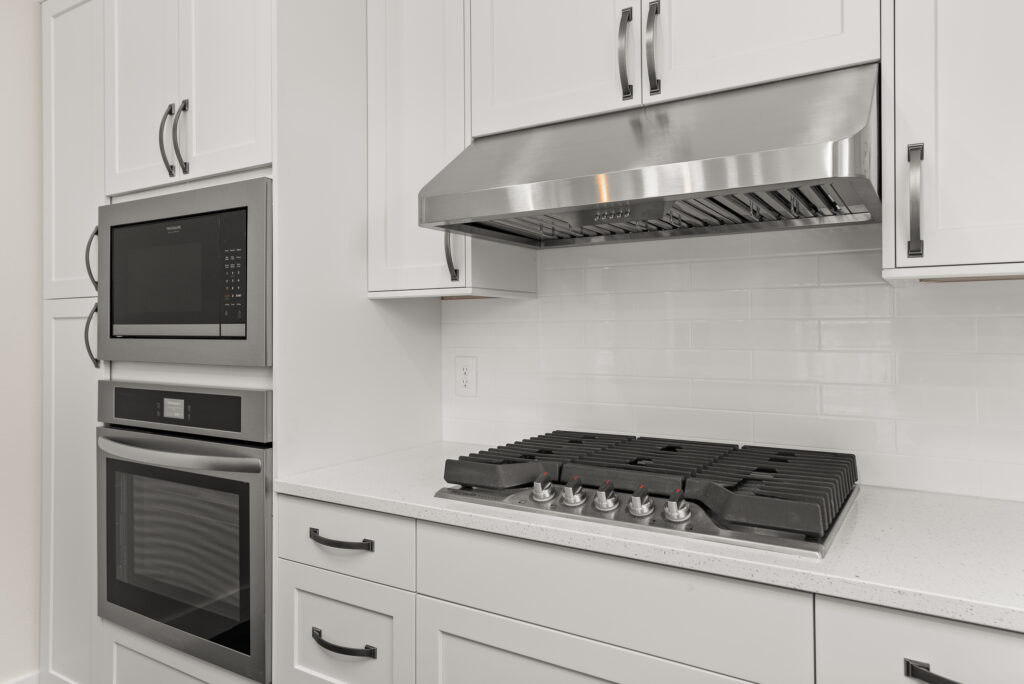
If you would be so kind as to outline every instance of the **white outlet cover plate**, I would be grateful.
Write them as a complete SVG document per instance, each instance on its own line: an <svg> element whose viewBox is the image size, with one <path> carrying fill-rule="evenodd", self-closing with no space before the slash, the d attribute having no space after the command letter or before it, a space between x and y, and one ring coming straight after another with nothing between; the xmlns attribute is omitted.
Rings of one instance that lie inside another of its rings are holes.
<svg viewBox="0 0 1024 684"><path fill-rule="evenodd" d="M459 356L455 358L455 396L472 397L477 396L477 358L468 356Z"/></svg>

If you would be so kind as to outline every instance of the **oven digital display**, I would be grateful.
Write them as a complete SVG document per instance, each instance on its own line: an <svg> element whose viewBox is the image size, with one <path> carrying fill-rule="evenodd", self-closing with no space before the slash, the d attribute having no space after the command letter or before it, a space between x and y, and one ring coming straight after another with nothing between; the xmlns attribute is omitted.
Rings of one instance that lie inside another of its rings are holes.
<svg viewBox="0 0 1024 684"><path fill-rule="evenodd" d="M185 403L183 399L163 398L163 415L165 418L172 419L184 420L185 416Z"/></svg>

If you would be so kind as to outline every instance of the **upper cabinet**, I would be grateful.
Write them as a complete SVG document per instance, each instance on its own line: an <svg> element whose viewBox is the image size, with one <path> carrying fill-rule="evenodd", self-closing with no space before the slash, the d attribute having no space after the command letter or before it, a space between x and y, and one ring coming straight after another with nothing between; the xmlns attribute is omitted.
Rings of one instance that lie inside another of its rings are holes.
<svg viewBox="0 0 1024 684"><path fill-rule="evenodd" d="M220 0L211 3L198 0L106 0L106 193L115 195L157 185L269 164L271 160L271 0Z"/></svg>
<svg viewBox="0 0 1024 684"><path fill-rule="evenodd" d="M1017 162L1024 154L1024 138L1015 132L1024 118L1024 93L1009 85L1020 79L1020 40L1016 29L1024 20L1024 5L990 0L972 4L931 0L888 0L884 5L886 50L893 56L884 76L896 85L893 100L885 113L896 133L883 167L888 179L885 230L885 277L890 278L977 278L1024 275L1024 218L998 208L1015 195L1020 174Z"/></svg>
<svg viewBox="0 0 1024 684"><path fill-rule="evenodd" d="M563 0L554 4L543 0L471 0L472 133L478 136L618 110L879 60L879 0L775 0L769 3L752 0L656 0L636 3L625 0Z"/></svg>
<svg viewBox="0 0 1024 684"><path fill-rule="evenodd" d="M367 4L368 57L368 290L373 298L455 296L526 296L536 292L536 256L533 250L477 240L420 227L418 213L418 191L464 149L469 139L467 130L465 38L465 6L463 0L380 0Z"/></svg>
<svg viewBox="0 0 1024 684"><path fill-rule="evenodd" d="M879 0L676 0L649 0L642 3L643 49L641 53L644 103L656 103L879 60L880 54Z"/></svg>
<svg viewBox="0 0 1024 684"><path fill-rule="evenodd" d="M48 0L42 7L42 70L43 164L43 296L48 299L95 296L96 292L87 272L87 261L96 273L95 243L89 239L96 225L98 206L106 202L103 181L104 104L103 99L103 0Z"/></svg>

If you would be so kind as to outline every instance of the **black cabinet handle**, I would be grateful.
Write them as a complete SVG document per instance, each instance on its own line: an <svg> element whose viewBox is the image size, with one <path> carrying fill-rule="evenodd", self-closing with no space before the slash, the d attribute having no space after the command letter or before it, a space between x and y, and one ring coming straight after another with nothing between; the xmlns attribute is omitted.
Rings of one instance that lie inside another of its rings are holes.
<svg viewBox="0 0 1024 684"><path fill-rule="evenodd" d="M363 657L373 659L377 659L377 651L376 647L370 645L366 645L362 648L353 648L336 645L322 639L322 630L316 627L312 627L312 638L319 646L328 651L346 656Z"/></svg>
<svg viewBox="0 0 1024 684"><path fill-rule="evenodd" d="M351 542L334 540L320 536L318 527L317 528L309 528L309 537L315 542L321 545L333 548L357 550L362 550L372 552L376 549L374 540L368 539L364 539L360 542Z"/></svg>
<svg viewBox="0 0 1024 684"><path fill-rule="evenodd" d="M180 150L179 143L178 127L180 118L182 113L189 110L189 101L187 98L182 101L178 110L174 117L172 127L172 143L174 152L184 174L188 174L190 171L189 163L184 160Z"/></svg>
<svg viewBox="0 0 1024 684"><path fill-rule="evenodd" d="M89 333L92 322L98 311L98 302L92 308L86 320L84 330L84 341L87 353L94 367L98 369L100 366L100 361L96 355L93 352L89 337Z"/></svg>
<svg viewBox="0 0 1024 684"><path fill-rule="evenodd" d="M174 114L174 104L172 101L164 111L160 121L158 132L158 141L159 149L162 159L164 165L169 177L175 177L175 166L169 162L166 152L164 141L164 132L167 119Z"/></svg>
<svg viewBox="0 0 1024 684"><path fill-rule="evenodd" d="M98 280L95 275L91 266L90 253L91 246L98 236L99 232L99 228L97 225L90 235L85 248L85 265L88 277L95 289L98 289Z"/></svg>
<svg viewBox="0 0 1024 684"><path fill-rule="evenodd" d="M941 676L930 671L930 664L908 659L904 659L904 676L911 679L915 679L930 684L960 684L954 680Z"/></svg>

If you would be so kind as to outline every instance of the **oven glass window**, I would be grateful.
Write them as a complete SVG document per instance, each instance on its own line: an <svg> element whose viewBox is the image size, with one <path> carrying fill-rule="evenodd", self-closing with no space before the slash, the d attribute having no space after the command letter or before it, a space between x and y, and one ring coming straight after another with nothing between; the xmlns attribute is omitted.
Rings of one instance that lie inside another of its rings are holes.
<svg viewBox="0 0 1024 684"><path fill-rule="evenodd" d="M110 459L107 463L107 601L204 639L246 654L251 654L248 485L242 482Z"/></svg>
<svg viewBox="0 0 1024 684"><path fill-rule="evenodd" d="M246 209L237 209L214 213L111 227L110 240L111 323L117 336L218 336L221 323L245 323L245 273ZM175 326L178 330L147 330L141 326Z"/></svg>

